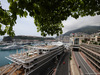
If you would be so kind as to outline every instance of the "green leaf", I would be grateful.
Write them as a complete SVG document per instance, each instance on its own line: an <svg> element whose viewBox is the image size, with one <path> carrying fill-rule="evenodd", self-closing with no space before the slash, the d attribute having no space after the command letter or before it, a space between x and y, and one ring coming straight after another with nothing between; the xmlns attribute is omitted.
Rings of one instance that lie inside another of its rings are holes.
<svg viewBox="0 0 100 75"><path fill-rule="evenodd" d="M26 17L28 15L26 11L25 10L24 15Z"/></svg>
<svg viewBox="0 0 100 75"><path fill-rule="evenodd" d="M12 36L13 35L14 35L13 27L16 23L17 17L18 14L21 17L26 17L28 14L28 12L30 16L34 18L34 22L37 27L37 31L39 32L40 31L42 36L46 36L47 34L52 35L56 34L57 35L63 34L62 33L62 28L64 27L62 23L63 20L67 20L68 17L71 16L76 19L80 16L86 16L90 15L91 16L100 15L100 1L98 0L8 0L8 3L10 3L9 9L8 11L2 8L1 4L0 7L0 23L5 26L10 25L9 29L6 28L5 32ZM3 35L4 33L4 31L1 31L0 35Z"/></svg>
<svg viewBox="0 0 100 75"><path fill-rule="evenodd" d="M9 3L13 2L13 0L8 0L8 4Z"/></svg>

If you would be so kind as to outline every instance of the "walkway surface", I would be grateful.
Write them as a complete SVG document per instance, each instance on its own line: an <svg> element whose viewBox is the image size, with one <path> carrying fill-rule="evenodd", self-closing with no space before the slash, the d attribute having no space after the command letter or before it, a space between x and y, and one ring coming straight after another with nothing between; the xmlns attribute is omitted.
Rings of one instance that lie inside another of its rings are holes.
<svg viewBox="0 0 100 75"><path fill-rule="evenodd" d="M57 70L56 75L69 75L69 72L68 72L70 68L69 69L70 65L70 61L69 63L70 59L69 60L70 55L70 52L66 52L61 61L59 65ZM64 62L65 62L65 63L64 64Z"/></svg>
<svg viewBox="0 0 100 75"><path fill-rule="evenodd" d="M94 71L92 69L86 62L82 57L79 52L74 52L76 59L79 65L81 70L82 70L83 74L84 75L95 75Z"/></svg>

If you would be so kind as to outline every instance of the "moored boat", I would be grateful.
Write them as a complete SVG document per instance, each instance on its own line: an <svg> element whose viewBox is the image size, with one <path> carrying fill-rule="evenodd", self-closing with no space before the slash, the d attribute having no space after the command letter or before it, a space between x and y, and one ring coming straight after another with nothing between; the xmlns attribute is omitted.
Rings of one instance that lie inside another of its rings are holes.
<svg viewBox="0 0 100 75"><path fill-rule="evenodd" d="M23 48L19 45L8 45L10 46L2 47L1 50L10 50L19 49Z"/></svg>

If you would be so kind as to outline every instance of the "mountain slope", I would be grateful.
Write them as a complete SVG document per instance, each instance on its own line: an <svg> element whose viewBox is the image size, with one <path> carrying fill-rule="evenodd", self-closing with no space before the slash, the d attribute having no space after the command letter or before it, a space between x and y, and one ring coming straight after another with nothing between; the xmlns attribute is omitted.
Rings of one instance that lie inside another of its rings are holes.
<svg viewBox="0 0 100 75"><path fill-rule="evenodd" d="M98 32L99 29L100 31L100 26L85 26L87 27L83 27L75 30L69 31L63 34L63 36L68 36L72 33L83 32L83 33L92 34Z"/></svg>

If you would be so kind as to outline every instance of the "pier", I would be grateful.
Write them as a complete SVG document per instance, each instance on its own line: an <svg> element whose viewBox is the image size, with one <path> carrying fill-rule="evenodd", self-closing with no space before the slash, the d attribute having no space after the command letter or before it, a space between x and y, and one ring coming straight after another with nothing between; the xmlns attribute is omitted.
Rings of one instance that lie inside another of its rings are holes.
<svg viewBox="0 0 100 75"><path fill-rule="evenodd" d="M1 75L5 74L12 75L10 74L15 75L19 74L24 75L31 75L32 72L32 75L35 71L44 66L46 65L44 64L50 63L48 62L52 61L56 62L59 58L59 56L63 54L65 49L66 48L62 45L57 46L59 45L53 45L49 46L42 46L32 47L34 48L25 52L18 53L10 55L7 57L6 56L7 59L13 61L11 62L15 62L9 66L7 67L9 68L7 68L1 72Z"/></svg>

